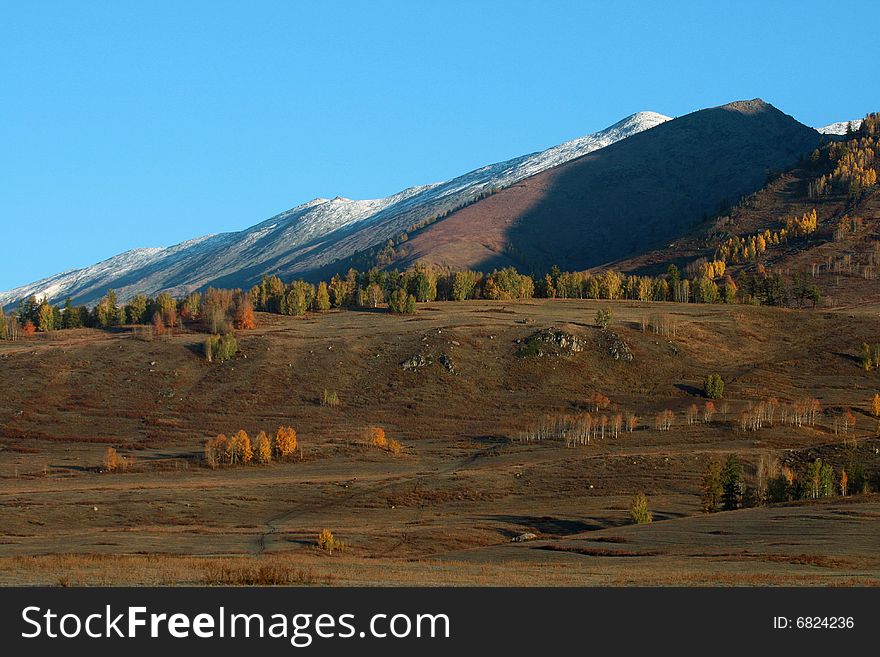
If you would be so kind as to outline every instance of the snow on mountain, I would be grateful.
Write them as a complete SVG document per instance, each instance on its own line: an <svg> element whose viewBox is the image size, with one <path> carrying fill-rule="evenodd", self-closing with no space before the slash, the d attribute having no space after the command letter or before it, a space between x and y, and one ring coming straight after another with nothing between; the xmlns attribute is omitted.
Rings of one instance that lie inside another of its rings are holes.
<svg viewBox="0 0 880 657"><path fill-rule="evenodd" d="M845 135L849 124L852 124L854 130L858 129L861 125L862 121L861 119L850 121L846 121L833 123L820 128L816 128L817 131L822 134L835 135Z"/></svg>
<svg viewBox="0 0 880 657"><path fill-rule="evenodd" d="M228 287L246 287L259 280L264 273L275 273L287 278L323 267L395 237L412 225L441 215L472 201L481 194L509 186L537 173L592 152L667 121L669 117L653 112L639 112L603 130L538 152L480 168L448 181L409 188L386 198L369 200L331 199L314 199L242 231L201 237L166 248L134 249L85 268L65 272L0 294L0 306L7 307L32 294L57 303L69 296L77 303L93 303L109 289L116 290L119 300L124 301L139 293L152 295L165 290L178 296L208 285Z"/></svg>

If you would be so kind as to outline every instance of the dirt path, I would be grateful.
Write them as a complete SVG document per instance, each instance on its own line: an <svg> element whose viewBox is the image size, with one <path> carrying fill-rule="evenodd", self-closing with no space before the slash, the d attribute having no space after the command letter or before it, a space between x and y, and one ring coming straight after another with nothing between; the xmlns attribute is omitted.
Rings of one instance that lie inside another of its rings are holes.
<svg viewBox="0 0 880 657"><path fill-rule="evenodd" d="M452 464L429 474L417 474L413 476L386 480L376 485L347 493L341 493L324 504L291 509L268 518L264 523L267 529L258 536L256 544L256 554L263 554L266 549L267 539L279 531L279 524L315 511L325 511L351 501L365 498L398 485L414 484L416 487L438 478L466 468L475 463L479 459L499 450L500 445L492 445L486 448L479 450ZM406 542L405 534L401 540L390 549L393 550ZM419 510L417 517L421 517L423 511Z"/></svg>

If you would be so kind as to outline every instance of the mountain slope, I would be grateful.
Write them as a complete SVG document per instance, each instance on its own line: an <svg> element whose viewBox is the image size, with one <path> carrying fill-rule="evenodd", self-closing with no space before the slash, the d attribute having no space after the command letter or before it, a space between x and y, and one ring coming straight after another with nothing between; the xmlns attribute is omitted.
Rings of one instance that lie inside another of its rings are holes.
<svg viewBox="0 0 880 657"><path fill-rule="evenodd" d="M451 267L487 270L511 264L525 271L543 271L556 264L565 269L584 269L613 261L668 242L731 204L763 187L770 172L787 168L818 145L820 134L759 99L703 110L666 122L658 127L540 173L465 208L409 237L396 264L400 266L421 262Z"/></svg>
<svg viewBox="0 0 880 657"><path fill-rule="evenodd" d="M478 196L516 183L528 177L659 125L670 118L653 112L639 112L604 130L539 152L481 168L446 182L410 188L387 198L371 200L316 199L287 211L243 231L202 237L163 249L138 249L126 252L90 267L62 273L0 294L0 306L6 307L31 294L57 302L69 296L77 303L93 303L111 287L123 301L140 292L151 294L166 290L178 295L204 286L247 287L267 272L289 277L315 270L396 236L413 224L428 220L472 202Z"/></svg>

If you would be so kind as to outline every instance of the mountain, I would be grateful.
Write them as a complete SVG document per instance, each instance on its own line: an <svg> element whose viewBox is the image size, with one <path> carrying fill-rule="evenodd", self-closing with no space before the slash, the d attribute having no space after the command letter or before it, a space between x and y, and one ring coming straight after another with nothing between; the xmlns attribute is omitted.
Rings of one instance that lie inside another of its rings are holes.
<svg viewBox="0 0 880 657"><path fill-rule="evenodd" d="M205 286L248 287L269 272L288 278L316 270L395 237L412 225L431 220L473 202L479 197L513 185L526 178L655 127L670 119L654 112L638 112L606 129L539 152L480 168L448 181L406 189L390 197L375 200L315 199L271 218L243 231L205 236L166 248L152 248L131 250L89 267L65 272L0 294L0 306L7 307L32 294L57 302L69 296L77 303L93 303L109 289L115 289L122 302L141 292L151 295L164 290L180 295Z"/></svg>
<svg viewBox="0 0 880 657"><path fill-rule="evenodd" d="M526 272L544 272L554 264L569 270L579 270L609 263L667 243L763 187L771 175L790 167L819 144L820 134L758 98L699 111L669 121L594 152L539 173L467 207L411 235L399 249L393 265L403 267L420 261L457 269L470 268L484 271L511 264Z"/></svg>
<svg viewBox="0 0 880 657"><path fill-rule="evenodd" d="M848 121L836 122L816 129L819 133L829 135L845 135L847 130L848 125L852 125L853 130L857 130L861 126L862 120L857 118L856 120Z"/></svg>

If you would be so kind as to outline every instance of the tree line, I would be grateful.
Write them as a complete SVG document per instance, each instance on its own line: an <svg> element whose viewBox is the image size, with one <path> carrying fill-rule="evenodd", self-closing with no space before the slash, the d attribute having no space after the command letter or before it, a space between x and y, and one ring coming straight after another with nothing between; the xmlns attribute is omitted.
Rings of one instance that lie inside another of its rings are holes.
<svg viewBox="0 0 880 657"><path fill-rule="evenodd" d="M870 491L870 482L863 466L857 459L850 458L849 463L837 469L819 457L805 464L800 470L781 464L778 458L772 455L762 457L757 465L756 472L751 482L746 478L743 464L736 455L731 454L723 461L714 460L709 464L704 474L701 489L702 510L707 513L803 500L813 500L836 496L846 496Z"/></svg>

